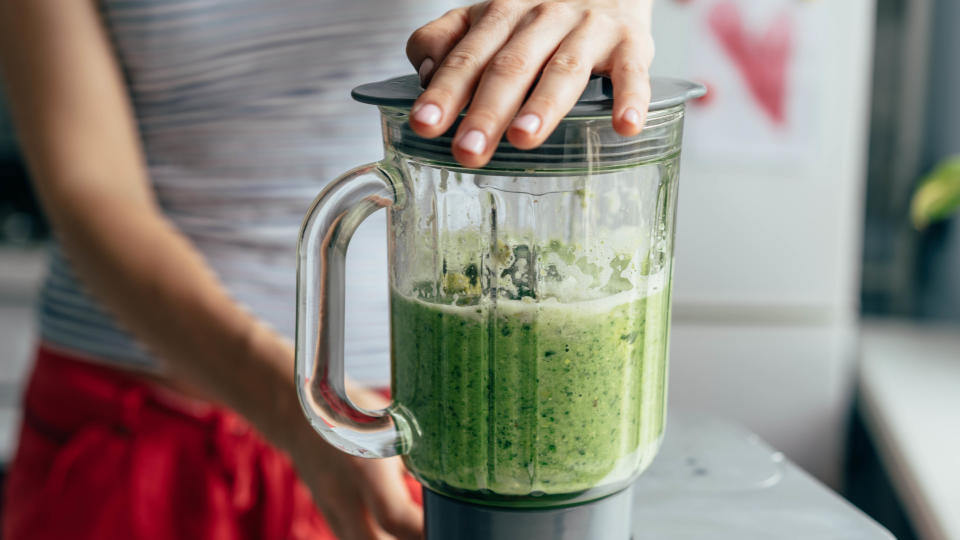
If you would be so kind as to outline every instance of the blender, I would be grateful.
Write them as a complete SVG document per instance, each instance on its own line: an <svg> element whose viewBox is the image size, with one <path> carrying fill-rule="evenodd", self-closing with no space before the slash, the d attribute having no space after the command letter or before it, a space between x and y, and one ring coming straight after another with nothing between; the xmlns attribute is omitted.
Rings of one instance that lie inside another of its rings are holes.
<svg viewBox="0 0 960 540"><path fill-rule="evenodd" d="M427 140L408 127L409 109L422 91L416 74L360 86L353 91L354 99L380 107L385 159L350 170L327 186L316 199L303 224L299 245L296 345L297 386L303 409L316 430L332 445L357 457L378 458L402 455L408 469L423 485L427 539L626 540L630 537L631 482L653 461L664 431L671 282L680 150L685 101L704 94L703 86L676 79L654 78L646 126L638 136L620 137L611 126L612 89L608 78L594 75L577 104L540 147L522 151L502 140L487 166L473 170L456 163L449 150L456 123L445 135ZM366 217L381 208L387 209L391 337L391 406L381 410L360 409L347 397L343 351L345 254L352 234Z"/></svg>

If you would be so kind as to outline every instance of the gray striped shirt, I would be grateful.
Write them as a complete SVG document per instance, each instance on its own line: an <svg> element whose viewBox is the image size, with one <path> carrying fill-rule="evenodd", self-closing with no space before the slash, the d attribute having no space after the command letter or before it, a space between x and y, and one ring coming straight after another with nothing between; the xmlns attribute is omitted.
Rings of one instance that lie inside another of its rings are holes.
<svg viewBox="0 0 960 540"><path fill-rule="evenodd" d="M350 167L379 159L383 154L376 109L352 102L348 91L358 84L412 71L403 54L405 40L413 29L461 2L449 0L103 0L100 9L128 84L151 179L164 213L200 250L236 300L283 334L292 338L294 325L295 245L299 224L311 201L326 183ZM43 341L91 357L139 369L158 369L162 364L116 323L79 282L59 248L54 244L40 306L40 324ZM386 383L388 340L384 226L382 216L361 230L351 248L347 303L347 352L351 375L365 382Z"/></svg>

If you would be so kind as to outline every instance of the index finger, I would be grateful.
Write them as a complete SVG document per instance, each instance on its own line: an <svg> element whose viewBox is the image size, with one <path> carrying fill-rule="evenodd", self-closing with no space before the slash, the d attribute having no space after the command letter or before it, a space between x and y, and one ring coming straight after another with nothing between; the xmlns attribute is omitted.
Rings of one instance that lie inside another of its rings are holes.
<svg viewBox="0 0 960 540"><path fill-rule="evenodd" d="M621 136L633 136L641 131L645 122L651 97L649 70L653 55L653 44L651 39L648 43L626 41L620 44L613 54L610 75L614 90L614 103L612 118L614 128Z"/></svg>
<svg viewBox="0 0 960 540"><path fill-rule="evenodd" d="M524 13L520 4L514 0L492 0L479 18L471 27L463 38L447 55L432 77L428 87L415 102L411 110L410 125L415 132L422 136L430 138L440 135L449 129L465 106L473 92L487 63L509 38L517 22Z"/></svg>
<svg viewBox="0 0 960 540"><path fill-rule="evenodd" d="M407 43L406 54L411 63L418 72L422 85L426 86L438 62L445 58L451 49L463 38L469 27L469 15L468 8L463 7L449 11L439 18L419 28L412 33Z"/></svg>

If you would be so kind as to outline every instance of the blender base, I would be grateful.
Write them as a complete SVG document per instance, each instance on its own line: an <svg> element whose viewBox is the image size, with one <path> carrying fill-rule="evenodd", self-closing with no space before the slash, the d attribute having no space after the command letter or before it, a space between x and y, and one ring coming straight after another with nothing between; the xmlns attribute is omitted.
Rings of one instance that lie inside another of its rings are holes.
<svg viewBox="0 0 960 540"><path fill-rule="evenodd" d="M628 487L621 492L590 503L562 508L536 509L511 509L469 504L440 495L423 487L423 496L425 515L425 540L629 540L631 536L632 489Z"/></svg>

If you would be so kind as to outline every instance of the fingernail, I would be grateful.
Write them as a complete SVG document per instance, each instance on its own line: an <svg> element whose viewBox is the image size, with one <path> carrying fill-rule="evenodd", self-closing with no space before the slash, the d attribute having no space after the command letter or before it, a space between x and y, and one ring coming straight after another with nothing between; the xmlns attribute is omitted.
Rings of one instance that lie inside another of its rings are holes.
<svg viewBox="0 0 960 540"><path fill-rule="evenodd" d="M512 123L512 127L518 129L531 135L535 134L541 125L541 119L536 114L528 113L516 118Z"/></svg>
<svg viewBox="0 0 960 540"><path fill-rule="evenodd" d="M422 87L427 87L428 77L430 75L435 64L433 60L428 57L423 60L419 68L418 73Z"/></svg>
<svg viewBox="0 0 960 540"><path fill-rule="evenodd" d="M421 106L414 110L413 117L419 123L431 126L436 125L440 120L442 116L442 110L436 105L428 103Z"/></svg>
<svg viewBox="0 0 960 540"><path fill-rule="evenodd" d="M630 108L625 111L622 117L624 121L639 127L641 125L641 121L639 112L636 109Z"/></svg>
<svg viewBox="0 0 960 540"><path fill-rule="evenodd" d="M480 155L484 152L486 145L486 137L480 130L470 130L461 138L457 145L463 150L476 155Z"/></svg>

